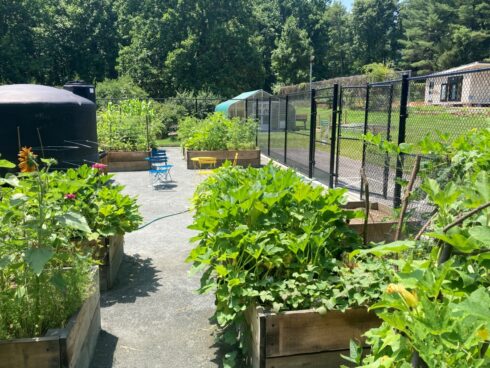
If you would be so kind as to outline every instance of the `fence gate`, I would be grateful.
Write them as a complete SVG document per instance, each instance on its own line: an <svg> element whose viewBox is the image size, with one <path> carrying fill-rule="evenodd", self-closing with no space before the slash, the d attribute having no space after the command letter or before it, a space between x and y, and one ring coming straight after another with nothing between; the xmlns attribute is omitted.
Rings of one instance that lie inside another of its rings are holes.
<svg viewBox="0 0 490 368"><path fill-rule="evenodd" d="M313 176L318 180L332 187L334 182L335 149L336 133L338 97L338 87L334 87L321 89L316 90L314 94L314 106L316 118L316 124L313 155Z"/></svg>
<svg viewBox="0 0 490 368"><path fill-rule="evenodd" d="M393 110L394 104L394 84L372 84L367 87L366 94L366 112L365 119L364 134L369 132L375 135L379 135L388 141L392 141L393 137L398 132L393 128L392 123ZM362 162L369 184L369 188L370 194L387 199L393 199L394 184L396 161L396 157L392 157L387 153L383 152L380 148L370 143L364 141L362 149ZM360 192L362 197L364 188L361 182Z"/></svg>
<svg viewBox="0 0 490 368"><path fill-rule="evenodd" d="M360 171L362 166L363 150L363 136L367 119L368 94L368 90L367 86L349 86L340 88L339 107L337 130L337 142L335 156L335 186L339 186L346 187L354 191L360 191L361 187L360 176Z"/></svg>

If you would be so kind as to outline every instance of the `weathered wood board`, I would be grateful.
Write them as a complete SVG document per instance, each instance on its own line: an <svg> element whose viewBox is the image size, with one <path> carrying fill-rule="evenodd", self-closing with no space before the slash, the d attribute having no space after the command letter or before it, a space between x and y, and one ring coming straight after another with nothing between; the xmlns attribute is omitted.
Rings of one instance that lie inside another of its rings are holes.
<svg viewBox="0 0 490 368"><path fill-rule="evenodd" d="M116 279L118 272L124 256L124 235L116 235L108 238L107 243L107 253L104 259L104 263L99 266L100 274L100 290L105 291L112 288Z"/></svg>
<svg viewBox="0 0 490 368"><path fill-rule="evenodd" d="M350 309L345 312L331 311L322 316L313 310L305 310L276 313L267 312L259 307L250 307L246 313L246 319L248 323L251 353L250 362L253 368L306 367L338 367L337 362L348 363L340 357L341 353L348 356L350 339L362 341L362 334L369 329L380 325L380 321L374 313L368 312L366 308Z"/></svg>
<svg viewBox="0 0 490 368"><path fill-rule="evenodd" d="M372 202L370 205L370 211L376 212L377 218L374 222L371 218L368 223L367 240L370 242L380 242L384 241L389 242L393 241L396 233L397 221L394 217L392 208L383 204L376 202ZM347 209L364 209L366 204L362 201L354 201L346 203L345 207ZM363 235L364 225L361 221L354 223L350 223L349 227L356 231L358 234ZM408 221L407 225L412 227L416 225L417 223L413 221Z"/></svg>
<svg viewBox="0 0 490 368"><path fill-rule="evenodd" d="M151 156L148 151L127 152L119 151L109 151L105 157L100 162L108 166L108 171L111 172L138 171L142 171L149 170L150 166L149 161L145 159Z"/></svg>
<svg viewBox="0 0 490 368"><path fill-rule="evenodd" d="M76 314L71 317L64 328L48 330L45 336L37 338L19 339L4 341L0 341L0 368L88 368L94 352L101 326L100 317L100 298L98 269L94 267L94 286L90 295Z"/></svg>

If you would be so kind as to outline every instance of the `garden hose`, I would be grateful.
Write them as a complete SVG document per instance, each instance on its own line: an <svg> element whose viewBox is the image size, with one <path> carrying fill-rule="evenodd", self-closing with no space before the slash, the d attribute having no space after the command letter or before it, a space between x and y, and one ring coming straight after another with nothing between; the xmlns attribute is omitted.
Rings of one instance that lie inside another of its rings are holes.
<svg viewBox="0 0 490 368"><path fill-rule="evenodd" d="M189 212L190 212L190 209L186 209L186 210L179 212L171 214L158 217L144 224L137 229L140 230L150 225L151 224L163 219L170 217L171 217Z"/></svg>

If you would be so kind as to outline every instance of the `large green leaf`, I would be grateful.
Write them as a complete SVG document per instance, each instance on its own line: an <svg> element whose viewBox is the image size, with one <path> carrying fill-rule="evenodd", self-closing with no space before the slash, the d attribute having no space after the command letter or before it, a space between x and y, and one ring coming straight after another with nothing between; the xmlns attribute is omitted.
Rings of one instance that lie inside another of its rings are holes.
<svg viewBox="0 0 490 368"><path fill-rule="evenodd" d="M469 229L469 234L470 232L471 237L482 243L488 245L486 246L490 245L490 227L486 226L477 226Z"/></svg>
<svg viewBox="0 0 490 368"><path fill-rule="evenodd" d="M379 257L392 253L399 253L411 249L415 246L415 241L395 241L395 242L384 244L368 249L357 249L351 252L349 256L351 258L357 255L372 254Z"/></svg>
<svg viewBox="0 0 490 368"><path fill-rule="evenodd" d="M87 233L91 232L91 230L84 216L74 212L68 212L63 215L59 216L56 217L56 220L60 223L70 228L75 230L79 230Z"/></svg>
<svg viewBox="0 0 490 368"><path fill-rule="evenodd" d="M15 164L9 161L4 159L0 159L0 168L6 168L8 169L15 168Z"/></svg>
<svg viewBox="0 0 490 368"><path fill-rule="evenodd" d="M51 248L43 247L36 248L31 248L26 252L25 259L28 264L38 276L42 273L46 264L50 260L54 253Z"/></svg>
<svg viewBox="0 0 490 368"><path fill-rule="evenodd" d="M455 305L455 309L466 312L468 315L477 317L482 319L486 321L490 321L490 296L488 292L485 288L481 287L470 295L468 299L460 303Z"/></svg>

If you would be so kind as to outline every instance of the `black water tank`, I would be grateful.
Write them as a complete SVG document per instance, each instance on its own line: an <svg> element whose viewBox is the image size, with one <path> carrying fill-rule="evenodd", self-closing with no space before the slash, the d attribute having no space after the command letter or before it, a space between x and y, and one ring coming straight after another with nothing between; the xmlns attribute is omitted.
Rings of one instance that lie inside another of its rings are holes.
<svg viewBox="0 0 490 368"><path fill-rule="evenodd" d="M5 158L16 163L19 146L33 147L35 153L46 158L54 158L58 160L58 168L65 168L74 167L84 163L98 162L97 128L96 121L96 106L93 102L62 89L38 85L0 85L0 154Z"/></svg>
<svg viewBox="0 0 490 368"><path fill-rule="evenodd" d="M85 81L70 81L63 86L64 89L69 91L79 96L86 98L95 103L96 102L96 98L95 89L94 85L86 83Z"/></svg>

